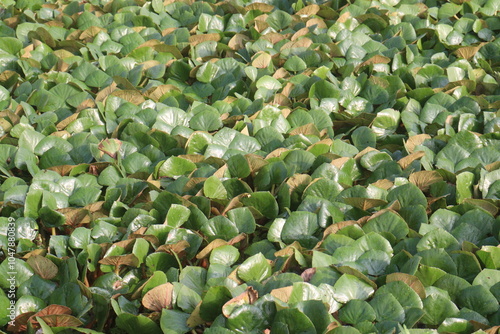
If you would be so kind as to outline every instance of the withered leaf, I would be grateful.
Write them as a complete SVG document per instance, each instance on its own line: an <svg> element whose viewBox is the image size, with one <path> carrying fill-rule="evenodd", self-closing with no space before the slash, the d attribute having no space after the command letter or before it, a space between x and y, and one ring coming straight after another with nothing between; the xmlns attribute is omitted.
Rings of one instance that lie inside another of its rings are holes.
<svg viewBox="0 0 500 334"><path fill-rule="evenodd" d="M415 276L404 273L392 273L394 274L389 274L386 279L387 284L388 283L394 281L401 281L408 285L411 288L418 294L420 298L424 299L426 296L425 288L419 279Z"/></svg>
<svg viewBox="0 0 500 334"><path fill-rule="evenodd" d="M45 257L38 255L33 255L28 258L27 263L41 278L49 280L53 278L57 275L58 271L58 267L50 260Z"/></svg>
<svg viewBox="0 0 500 334"><path fill-rule="evenodd" d="M148 291L144 296L142 300L142 303L144 307L152 311L161 312L162 309L167 308L169 309L172 308L173 284L171 283L166 283L158 286Z"/></svg>

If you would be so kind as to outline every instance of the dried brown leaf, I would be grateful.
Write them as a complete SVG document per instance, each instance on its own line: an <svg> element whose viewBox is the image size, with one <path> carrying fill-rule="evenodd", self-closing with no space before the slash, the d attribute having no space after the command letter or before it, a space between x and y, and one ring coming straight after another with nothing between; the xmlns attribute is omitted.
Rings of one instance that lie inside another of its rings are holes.
<svg viewBox="0 0 500 334"><path fill-rule="evenodd" d="M350 197L352 198L345 198L344 201L345 203L358 208L365 211L378 206L386 205L387 203L386 201L378 199L366 198L354 197Z"/></svg>
<svg viewBox="0 0 500 334"><path fill-rule="evenodd" d="M353 225L357 225L358 223L357 221L353 220L347 220L349 221L344 221L332 224L333 225L330 225L324 230L323 235L323 239L327 237L328 235L337 233L338 231L347 226Z"/></svg>
<svg viewBox="0 0 500 334"><path fill-rule="evenodd" d="M228 245L228 242L224 240L220 239L215 239L207 245L204 249L199 252L196 256L197 259L202 259L208 257L213 249L217 248L221 246Z"/></svg>
<svg viewBox="0 0 500 334"><path fill-rule="evenodd" d="M306 27L310 28L314 28L327 29L328 27L322 18L312 18L306 22Z"/></svg>
<svg viewBox="0 0 500 334"><path fill-rule="evenodd" d="M356 71L358 71L360 68L374 64L386 64L390 63L391 59L387 57L380 55L375 55L357 66L355 70Z"/></svg>
<svg viewBox="0 0 500 334"><path fill-rule="evenodd" d="M165 283L153 288L146 293L142 299L142 303L144 307L152 311L159 312L166 308L168 309L172 308L173 287L173 283Z"/></svg>
<svg viewBox="0 0 500 334"><path fill-rule="evenodd" d="M258 10L264 13L266 13L271 12L274 8L274 6L270 5L270 4L258 2L254 2L243 8L247 11L254 10Z"/></svg>
<svg viewBox="0 0 500 334"><path fill-rule="evenodd" d="M58 315L54 315L39 316L49 327L76 327L80 326L84 323L77 318L71 315L66 314Z"/></svg>
<svg viewBox="0 0 500 334"><path fill-rule="evenodd" d="M122 266L124 265L128 266L137 267L139 263L139 259L133 254L125 254L127 255L109 256L104 258L99 261L100 264L107 265L112 265L116 267Z"/></svg>
<svg viewBox="0 0 500 334"><path fill-rule="evenodd" d="M493 216L495 217L499 211L499 207L496 205L492 203L487 200L481 199L475 199L467 198L469 199L465 199L463 203L472 205L477 206L488 212Z"/></svg>
<svg viewBox="0 0 500 334"><path fill-rule="evenodd" d="M228 45L232 50L239 50L245 48L245 44L251 39L245 35L237 33L229 40Z"/></svg>
<svg viewBox="0 0 500 334"><path fill-rule="evenodd" d="M27 263L41 278L49 280L53 278L57 275L58 271L58 267L51 261L45 257L38 255L34 255L27 259Z"/></svg>
<svg viewBox="0 0 500 334"><path fill-rule="evenodd" d="M162 245L155 251L159 252L163 252L180 254L181 253L187 248L191 245L188 244L190 243L185 240L181 240L173 244L168 244Z"/></svg>
<svg viewBox="0 0 500 334"><path fill-rule="evenodd" d="M136 90L116 90L111 93L112 96L114 96L118 97L133 104L138 105L146 101L145 100L145 99L141 92Z"/></svg>
<svg viewBox="0 0 500 334"><path fill-rule="evenodd" d="M435 183L443 180L443 178L438 172L434 171L421 171L413 173L409 175L409 181L417 186L420 190L425 191L429 190L430 186Z"/></svg>
<svg viewBox="0 0 500 334"><path fill-rule="evenodd" d="M231 315L226 312L230 309L231 310L234 309L230 306L237 306L247 304L253 304L258 298L258 293L254 288L250 286L245 291L239 295L231 299L224 304L222 308L224 317L230 317L228 316Z"/></svg>
<svg viewBox="0 0 500 334"><path fill-rule="evenodd" d="M401 167L403 169L407 168L412 162L421 158L425 156L425 152L421 151L417 151L417 152L412 153L405 157L404 157L398 161L398 163Z"/></svg>
<svg viewBox="0 0 500 334"><path fill-rule="evenodd" d="M319 131L315 125L314 123L310 123L295 128L288 133L292 136L301 134L304 135L311 135L320 137L319 136Z"/></svg>
<svg viewBox="0 0 500 334"><path fill-rule="evenodd" d="M208 41L213 41L218 42L220 39L220 35L217 33L209 33L211 34L207 34L191 35L189 38L189 44L190 42L191 46L195 46L203 42Z"/></svg>
<svg viewBox="0 0 500 334"><path fill-rule="evenodd" d="M320 6L315 4L313 4L304 7L297 12L296 14L300 16L309 16L316 15L320 10Z"/></svg>
<svg viewBox="0 0 500 334"><path fill-rule="evenodd" d="M418 294L421 299L424 299L426 296L425 288L419 279L415 276L404 273L392 273L394 274L389 274L386 279L387 284L388 283L394 281L401 281L408 285L411 288Z"/></svg>
<svg viewBox="0 0 500 334"><path fill-rule="evenodd" d="M409 154L410 153L414 153L414 151L415 147L422 144L425 140L430 139L431 139L431 136L427 134L417 134L419 135L412 136L404 143L405 147Z"/></svg>
<svg viewBox="0 0 500 334"><path fill-rule="evenodd" d="M487 44L485 43L481 43L480 45L476 46L468 46L462 47L456 50L454 53L458 56L467 60L469 60L474 57L484 44Z"/></svg>
<svg viewBox="0 0 500 334"><path fill-rule="evenodd" d="M285 287L276 289L273 289L270 293L272 296L286 303L288 303L289 300L293 289L293 286L289 286Z"/></svg>
<svg viewBox="0 0 500 334"><path fill-rule="evenodd" d="M200 313L200 309L202 302L200 301L195 308L189 317L186 322L187 326L192 328L204 324L206 321L201 317Z"/></svg>
<svg viewBox="0 0 500 334"><path fill-rule="evenodd" d="M395 184L391 181L387 179L381 179L372 184L373 185L379 188L387 190L393 187L394 185Z"/></svg>
<svg viewBox="0 0 500 334"><path fill-rule="evenodd" d="M267 68L271 62L272 58L268 53L262 52L261 52L254 58L251 65L257 68Z"/></svg>

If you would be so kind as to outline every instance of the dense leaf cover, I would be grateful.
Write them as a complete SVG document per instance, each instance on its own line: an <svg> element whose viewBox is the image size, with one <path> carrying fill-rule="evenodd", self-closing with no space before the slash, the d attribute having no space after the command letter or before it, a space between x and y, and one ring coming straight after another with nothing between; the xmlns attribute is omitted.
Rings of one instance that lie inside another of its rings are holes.
<svg viewBox="0 0 500 334"><path fill-rule="evenodd" d="M197 1L92 0L80 1L0 0L0 247L0 325L8 332L149 334L198 332L215 333L368 333L497 332L500 321L500 217L500 21L498 0L328 0ZM15 273L16 298L11 297L11 272Z"/></svg>

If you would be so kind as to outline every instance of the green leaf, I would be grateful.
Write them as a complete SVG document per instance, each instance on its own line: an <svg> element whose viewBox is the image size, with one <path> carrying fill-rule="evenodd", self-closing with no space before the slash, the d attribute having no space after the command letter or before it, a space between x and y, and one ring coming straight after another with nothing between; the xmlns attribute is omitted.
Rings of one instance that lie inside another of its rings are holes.
<svg viewBox="0 0 500 334"><path fill-rule="evenodd" d="M354 131L351 136L354 146L360 151L368 147L372 147L375 148L376 146L376 133L371 129L365 126L361 126L355 130Z"/></svg>
<svg viewBox="0 0 500 334"><path fill-rule="evenodd" d="M207 131L214 131L220 129L223 125L222 121L220 120L220 116L218 112L212 109L207 109L197 113L191 118L189 122L189 126L194 130Z"/></svg>
<svg viewBox="0 0 500 334"><path fill-rule="evenodd" d="M281 88L281 83L276 79L270 76L267 75L262 77L256 82L256 87L258 88L262 88L271 91L276 91Z"/></svg>
<svg viewBox="0 0 500 334"><path fill-rule="evenodd" d="M266 21L275 31L279 31L285 29L292 21L292 17L287 13L281 10L277 10L271 13Z"/></svg>
<svg viewBox="0 0 500 334"><path fill-rule="evenodd" d="M11 284L10 280L13 276L8 273L14 272L15 281L14 282L15 286L18 287L24 282L28 280L33 274L32 268L24 261L20 259L15 258L14 261L9 262L7 258L1 263L0 268L0 286L4 289L9 289Z"/></svg>
<svg viewBox="0 0 500 334"><path fill-rule="evenodd" d="M0 37L0 50L4 51L10 54L15 55L23 48L23 42L18 39L11 37Z"/></svg>
<svg viewBox="0 0 500 334"><path fill-rule="evenodd" d="M264 216L270 219L277 218L279 208L275 198L270 192L258 191L260 192L255 192L250 194L246 197L241 198L241 202L248 207L252 207Z"/></svg>
<svg viewBox="0 0 500 334"><path fill-rule="evenodd" d="M409 229L406 223L397 213L391 211L387 211L371 219L363 226L363 230L367 233L372 232L384 232L392 234L397 240L403 239L408 233Z"/></svg>
<svg viewBox="0 0 500 334"><path fill-rule="evenodd" d="M260 253L250 257L243 262L238 268L238 276L243 280L247 282L251 281L255 281L260 282L270 276L272 271L271 266L266 258Z"/></svg>
<svg viewBox="0 0 500 334"><path fill-rule="evenodd" d="M291 214L286 220L281 233L281 238L285 243L289 244L297 240L302 246L309 248L313 248L319 240L314 234L315 234L319 227L318 222L317 215L310 212L301 211L291 212Z"/></svg>
<svg viewBox="0 0 500 334"><path fill-rule="evenodd" d="M15 312L16 316L18 316L24 313L33 312L37 312L41 310L47 306L45 302L39 298L31 296L28 296L24 295L26 296L21 296L17 301L15 307Z"/></svg>
<svg viewBox="0 0 500 334"><path fill-rule="evenodd" d="M242 233L250 234L254 232L256 228L256 223L254 218L251 212L251 210L246 207L241 207L243 208L238 208L228 211L227 215L230 220L235 223L237 227L239 232Z"/></svg>
<svg viewBox="0 0 500 334"><path fill-rule="evenodd" d="M436 294L433 294L428 296L423 300L423 304L425 313L421 320L422 323L428 325L439 325L447 318L453 317L457 316L459 311L456 305L452 302L445 296Z"/></svg>
<svg viewBox="0 0 500 334"><path fill-rule="evenodd" d="M468 282L461 278L455 275L445 274L437 280L433 285L444 290L448 292L450 296L452 301L456 302L457 298L461 294L463 290L471 286Z"/></svg>
<svg viewBox="0 0 500 334"><path fill-rule="evenodd" d="M159 168L158 173L158 177L169 177L174 178L182 175L186 175L196 169L196 165L192 162L186 159L178 157L172 156L165 161Z"/></svg>
<svg viewBox="0 0 500 334"><path fill-rule="evenodd" d="M222 239L227 241L238 235L239 233L237 226L230 220L223 216L215 216L208 221L201 229L204 234L209 237L210 241L217 239Z"/></svg>
<svg viewBox="0 0 500 334"><path fill-rule="evenodd" d="M437 228L425 234L422 239L418 242L417 246L417 251L422 251L427 249L440 248L444 248L449 251L458 250L460 246L457 240L449 233L440 228Z"/></svg>
<svg viewBox="0 0 500 334"><path fill-rule="evenodd" d="M422 308L423 306L421 299L417 293L408 285L402 281L391 281L382 286L377 290L377 294L384 296L388 293L397 299L398 303L402 306L405 311L412 308ZM397 306L394 307L397 308Z"/></svg>
<svg viewBox="0 0 500 334"><path fill-rule="evenodd" d="M316 333L316 331L313 322L302 312L296 308L286 308L277 312L271 327L279 333L295 333L312 334Z"/></svg>
<svg viewBox="0 0 500 334"><path fill-rule="evenodd" d="M189 209L184 206L177 204L172 204L169 209L167 213L166 220L167 225L168 225L175 228L182 226L188 220L191 213Z"/></svg>
<svg viewBox="0 0 500 334"><path fill-rule="evenodd" d="M355 276L348 274L343 274L337 281L333 286L335 299L342 303L346 303L350 301L355 299L364 300L368 299L375 291L373 287L359 278Z"/></svg>
<svg viewBox="0 0 500 334"><path fill-rule="evenodd" d="M73 193L69 198L69 204L73 206L83 207L90 204L94 203L98 201L101 194L101 190L91 187L87 187L83 188L79 188L75 191Z"/></svg>
<svg viewBox="0 0 500 334"><path fill-rule="evenodd" d="M117 316L116 323L117 327L123 330L129 334L133 334L142 331L146 331L153 334L160 334L163 332L158 325L152 320L142 315L135 315L125 312Z"/></svg>
<svg viewBox="0 0 500 334"><path fill-rule="evenodd" d="M499 309L499 304L495 297L488 289L488 288L481 285L475 285L465 288L458 296L458 303L461 307L465 307L469 309L473 310L479 313L484 316L486 316L495 312Z"/></svg>
<svg viewBox="0 0 500 334"><path fill-rule="evenodd" d="M227 162L228 170L232 177L244 178L251 174L251 170L249 164L247 160L244 156L240 154L237 154L230 157Z"/></svg>
<svg viewBox="0 0 500 334"><path fill-rule="evenodd" d="M391 321L396 321L400 323L404 321L405 317L405 313L403 308L396 298L392 294L388 293L381 293L377 292L374 297L370 302L370 304L375 312L377 321L381 322L390 320Z"/></svg>
<svg viewBox="0 0 500 334"><path fill-rule="evenodd" d="M422 192L418 187L410 183L405 184L395 188L390 191L387 197L387 201L391 202L395 200L398 200L402 207L413 205L421 205L427 208L427 200L425 196Z"/></svg>
<svg viewBox="0 0 500 334"><path fill-rule="evenodd" d="M319 300L306 300L297 304L296 307L306 315L313 323L315 327L317 333L324 333L328 326L334 319L325 306L324 302Z"/></svg>
<svg viewBox="0 0 500 334"><path fill-rule="evenodd" d="M212 176L211 176L204 182L203 189L205 196L212 199L227 199L227 192L224 186L219 178L214 175Z"/></svg>
<svg viewBox="0 0 500 334"><path fill-rule="evenodd" d="M464 319L458 318L449 318L445 320L444 320L442 324L438 327L438 332L450 332L457 333L472 332L473 328L472 324L468 321Z"/></svg>
<svg viewBox="0 0 500 334"><path fill-rule="evenodd" d="M69 241L69 246L73 248L80 249L86 249L87 245L91 243L91 231L88 229L84 227L77 227L70 236Z"/></svg>
<svg viewBox="0 0 500 334"><path fill-rule="evenodd" d="M217 76L217 75L219 71L219 67L211 62L206 62L200 67L196 73L196 79L201 82L208 83L212 82Z"/></svg>
<svg viewBox="0 0 500 334"><path fill-rule="evenodd" d="M188 332L190 329L187 325L187 319L189 318L189 314L178 310L163 309L161 315L160 322L160 326L164 334L165 333L179 333L179 334Z"/></svg>
<svg viewBox="0 0 500 334"><path fill-rule="evenodd" d="M209 321L213 321L218 315L222 313L222 306L228 301L232 298L230 291L224 286L214 286L210 287L203 298L200 308L200 315L204 320Z"/></svg>
<svg viewBox="0 0 500 334"><path fill-rule="evenodd" d="M286 70L293 72L299 72L304 71L307 67L307 65L304 61L304 60L297 56L293 56L289 58L286 61L283 66Z"/></svg>
<svg viewBox="0 0 500 334"><path fill-rule="evenodd" d="M238 249L233 246L229 245L226 245L215 248L210 254L210 264L220 264L224 265L229 266L233 265L238 259L240 255Z"/></svg>

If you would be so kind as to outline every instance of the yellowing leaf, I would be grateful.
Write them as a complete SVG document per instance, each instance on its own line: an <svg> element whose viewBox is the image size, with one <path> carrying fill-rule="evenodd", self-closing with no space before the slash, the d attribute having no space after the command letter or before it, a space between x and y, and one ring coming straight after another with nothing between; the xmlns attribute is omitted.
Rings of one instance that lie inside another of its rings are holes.
<svg viewBox="0 0 500 334"><path fill-rule="evenodd" d="M305 27L300 29L291 37L291 41L295 41L301 37L306 35L310 33L309 27Z"/></svg>
<svg viewBox="0 0 500 334"><path fill-rule="evenodd" d="M346 11L346 12L339 16L339 18L337 20L338 23L345 23L351 16L350 12L348 11Z"/></svg>

